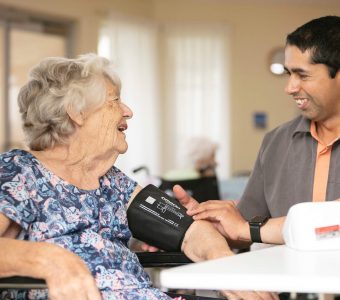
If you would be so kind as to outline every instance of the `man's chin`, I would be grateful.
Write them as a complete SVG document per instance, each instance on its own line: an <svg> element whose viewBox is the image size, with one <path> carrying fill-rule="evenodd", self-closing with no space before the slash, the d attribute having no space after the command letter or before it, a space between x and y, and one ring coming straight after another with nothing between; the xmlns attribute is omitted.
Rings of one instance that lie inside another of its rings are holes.
<svg viewBox="0 0 340 300"><path fill-rule="evenodd" d="M315 114L309 111L302 111L301 113L303 117L304 117L312 121L316 122L318 118L317 117Z"/></svg>

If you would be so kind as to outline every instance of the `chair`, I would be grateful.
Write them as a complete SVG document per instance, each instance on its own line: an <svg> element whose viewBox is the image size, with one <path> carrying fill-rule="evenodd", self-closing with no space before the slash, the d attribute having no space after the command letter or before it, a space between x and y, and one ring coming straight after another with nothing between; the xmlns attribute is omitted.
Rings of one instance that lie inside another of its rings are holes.
<svg viewBox="0 0 340 300"><path fill-rule="evenodd" d="M136 252L140 262L144 268L159 267L173 267L187 264L193 262L182 253L176 252ZM10 277L0 278L0 291L3 289L43 289L47 288L45 280L41 279L37 279L29 277L14 276ZM188 300L219 300L216 298L198 296L178 294L170 292L166 293L172 297L181 296Z"/></svg>
<svg viewBox="0 0 340 300"><path fill-rule="evenodd" d="M194 179L182 180L169 180L161 179L161 183L159 188L164 191L170 195L172 195L172 189L174 185L178 184L182 186L189 194L199 202L202 202L208 200L217 200L221 199L218 186L218 181L216 176L211 176L207 177L202 177Z"/></svg>

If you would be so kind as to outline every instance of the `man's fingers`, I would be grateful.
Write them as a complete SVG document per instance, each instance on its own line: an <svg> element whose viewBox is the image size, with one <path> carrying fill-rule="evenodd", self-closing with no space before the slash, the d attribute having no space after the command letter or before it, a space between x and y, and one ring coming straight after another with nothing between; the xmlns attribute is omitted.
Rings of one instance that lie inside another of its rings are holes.
<svg viewBox="0 0 340 300"><path fill-rule="evenodd" d="M221 221L222 217L221 215L221 211L217 209L213 209L215 210L209 210L203 211L194 215L193 218L195 220L202 220L217 221Z"/></svg>
<svg viewBox="0 0 340 300"><path fill-rule="evenodd" d="M190 202L190 198L191 198L187 192L179 185L175 185L173 188L173 191L175 195L176 199L178 199L181 204L184 205Z"/></svg>
<svg viewBox="0 0 340 300"><path fill-rule="evenodd" d="M224 203L221 201L207 201L209 202L205 202L201 203L196 207L189 210L188 213L190 215L194 215L205 212L215 211L224 212L230 210L230 204L226 203ZM233 212L235 208L234 208L233 204L231 204L232 208L232 210Z"/></svg>
<svg viewBox="0 0 340 300"><path fill-rule="evenodd" d="M212 210L226 210L232 208L233 210L235 209L235 205L232 201L228 202L223 201L219 200L211 200L201 203L195 207L194 207L188 211L188 214L192 215L195 214L205 211Z"/></svg>
<svg viewBox="0 0 340 300"><path fill-rule="evenodd" d="M193 198L179 185L175 185L173 188L174 195L177 200L188 210L189 210L198 205L199 203Z"/></svg>
<svg viewBox="0 0 340 300"><path fill-rule="evenodd" d="M258 290L257 294L262 298L260 299L267 300L279 300L279 297L277 293L269 292L259 292Z"/></svg>
<svg viewBox="0 0 340 300"><path fill-rule="evenodd" d="M256 292L240 291L222 291L222 294L229 300L263 300L260 295L259 296ZM268 300L267 298L266 300Z"/></svg>
<svg viewBox="0 0 340 300"><path fill-rule="evenodd" d="M240 299L236 294L231 291L222 291L221 293L227 298L225 299L232 300L240 300Z"/></svg>
<svg viewBox="0 0 340 300"><path fill-rule="evenodd" d="M277 293L266 292L254 291L224 291L223 294L230 300L256 300L279 300Z"/></svg>

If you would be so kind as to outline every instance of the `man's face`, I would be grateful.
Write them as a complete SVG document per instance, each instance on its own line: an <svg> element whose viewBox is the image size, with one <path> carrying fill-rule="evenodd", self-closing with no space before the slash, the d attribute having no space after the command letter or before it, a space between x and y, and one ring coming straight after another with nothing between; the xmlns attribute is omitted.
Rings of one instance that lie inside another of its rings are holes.
<svg viewBox="0 0 340 300"><path fill-rule="evenodd" d="M340 116L340 73L339 71L334 79L330 77L326 66L322 64L312 64L309 50L302 52L295 46L287 45L285 51L285 68L289 77L285 90L287 94L291 95L304 116L309 119L318 122L327 122L333 120L339 120Z"/></svg>

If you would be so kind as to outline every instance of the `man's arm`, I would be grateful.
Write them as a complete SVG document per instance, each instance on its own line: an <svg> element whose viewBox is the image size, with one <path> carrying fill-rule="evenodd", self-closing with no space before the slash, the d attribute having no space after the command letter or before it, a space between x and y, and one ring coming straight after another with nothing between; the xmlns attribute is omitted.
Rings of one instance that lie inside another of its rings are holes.
<svg viewBox="0 0 340 300"><path fill-rule="evenodd" d="M284 222L286 217L281 217L277 218L272 218L267 221L266 224L263 225L260 230L261 235L261 239L263 243L272 244L284 244L283 236L282 235L282 230ZM240 231L239 230L239 235L238 240L241 241L246 241L251 243L252 241L251 240L249 224L246 220L244 224L244 225Z"/></svg>
<svg viewBox="0 0 340 300"><path fill-rule="evenodd" d="M233 202L229 201L211 200L200 204L194 208L187 211L187 213L192 216L194 220L207 220L212 222L222 235L231 240L240 242L251 243L250 229L248 221L244 219ZM277 244L283 244L282 229L285 218L286 217L274 218L268 220L261 228L261 238L264 243Z"/></svg>
<svg viewBox="0 0 340 300"><path fill-rule="evenodd" d="M242 216L238 210L234 201L211 200L203 203L199 203L185 192L179 185L174 187L174 192L176 197L184 207L188 208L187 213L192 216L194 220L209 220L221 234L228 239L230 245L233 247L243 248L250 245L251 243L249 224ZM283 244L282 229L285 217L269 219L265 225L261 227L261 238L264 243L279 244Z"/></svg>

